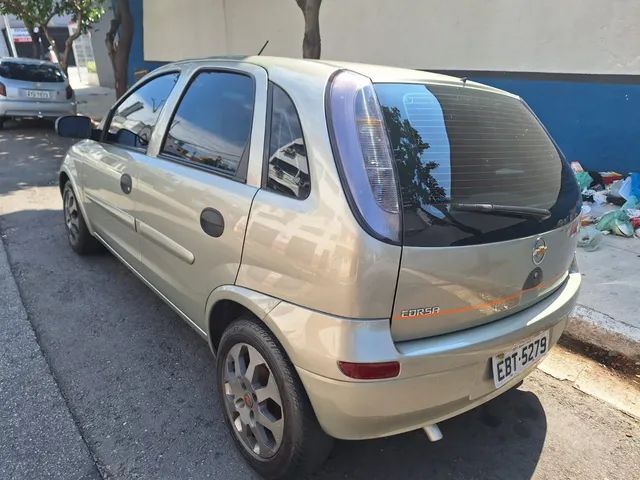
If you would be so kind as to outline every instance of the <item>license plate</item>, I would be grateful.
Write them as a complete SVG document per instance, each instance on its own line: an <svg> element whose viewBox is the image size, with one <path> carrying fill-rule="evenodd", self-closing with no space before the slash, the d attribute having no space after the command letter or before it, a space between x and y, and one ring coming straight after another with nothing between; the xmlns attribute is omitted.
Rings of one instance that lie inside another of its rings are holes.
<svg viewBox="0 0 640 480"><path fill-rule="evenodd" d="M494 384L497 389L516 376L529 366L533 364L549 351L549 331L544 331L538 335L528 339L520 343L510 350L494 356L492 359Z"/></svg>
<svg viewBox="0 0 640 480"><path fill-rule="evenodd" d="M36 90L27 90L26 92L26 96L31 98L48 99L50 98L50 92L46 91Z"/></svg>

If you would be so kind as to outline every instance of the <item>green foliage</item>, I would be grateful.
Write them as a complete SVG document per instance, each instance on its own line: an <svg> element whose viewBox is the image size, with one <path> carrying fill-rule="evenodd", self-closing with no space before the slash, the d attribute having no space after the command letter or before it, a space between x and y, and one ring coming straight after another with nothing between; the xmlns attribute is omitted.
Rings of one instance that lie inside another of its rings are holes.
<svg viewBox="0 0 640 480"><path fill-rule="evenodd" d="M22 20L29 31L38 26L46 26L53 16L58 12L59 4L58 0L0 0L0 14L4 14L13 15Z"/></svg>
<svg viewBox="0 0 640 480"><path fill-rule="evenodd" d="M57 14L68 14L72 16L72 21L76 23L81 34L87 33L95 23L99 21L102 16L105 12L105 8L106 0L57 0Z"/></svg>
<svg viewBox="0 0 640 480"><path fill-rule="evenodd" d="M46 26L54 15L61 15L68 14L72 16L73 22L77 23L81 34L87 33L95 22L100 20L105 11L105 6L108 0L0 0L0 14L7 14L14 15L23 21L28 29L32 29L37 26Z"/></svg>

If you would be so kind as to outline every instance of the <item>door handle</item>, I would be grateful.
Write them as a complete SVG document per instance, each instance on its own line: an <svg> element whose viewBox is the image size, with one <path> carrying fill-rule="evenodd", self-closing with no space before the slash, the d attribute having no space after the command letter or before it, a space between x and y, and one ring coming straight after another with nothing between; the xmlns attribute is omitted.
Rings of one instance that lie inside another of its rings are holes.
<svg viewBox="0 0 640 480"><path fill-rule="evenodd" d="M208 235L215 237L220 237L224 230L224 219L222 215L218 210L211 208L206 208L201 212L200 219L200 224L203 231Z"/></svg>
<svg viewBox="0 0 640 480"><path fill-rule="evenodd" d="M132 189L132 179L130 175L125 173L121 176L120 183L121 190L126 194L130 193Z"/></svg>

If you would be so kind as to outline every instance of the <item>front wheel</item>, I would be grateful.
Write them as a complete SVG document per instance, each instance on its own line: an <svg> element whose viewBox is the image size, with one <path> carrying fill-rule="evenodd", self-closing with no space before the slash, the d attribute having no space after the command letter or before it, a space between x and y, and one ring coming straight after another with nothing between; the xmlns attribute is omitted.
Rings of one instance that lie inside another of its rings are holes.
<svg viewBox="0 0 640 480"><path fill-rule="evenodd" d="M70 181L67 181L63 188L63 207L65 226L69 243L73 250L77 253L81 255L100 251L101 246L94 236L92 236L87 227L75 193L72 188Z"/></svg>
<svg viewBox="0 0 640 480"><path fill-rule="evenodd" d="M226 413L226 423L237 447L253 469L266 478L272 479L301 478L321 465L330 452L334 440L324 433L319 425L305 391L293 367L280 346L264 326L250 318L242 318L232 323L222 336L217 354L217 372L219 397Z"/></svg>

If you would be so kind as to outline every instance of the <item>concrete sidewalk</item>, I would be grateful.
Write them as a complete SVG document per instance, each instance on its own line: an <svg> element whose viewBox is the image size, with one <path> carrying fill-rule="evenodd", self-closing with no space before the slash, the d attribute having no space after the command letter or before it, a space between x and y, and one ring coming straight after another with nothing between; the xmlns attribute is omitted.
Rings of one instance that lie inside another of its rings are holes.
<svg viewBox="0 0 640 480"><path fill-rule="evenodd" d="M101 479L100 474L81 435L44 357L24 307L7 259L3 242L0 238L0 346L0 474L1 479L49 478L54 479Z"/></svg>
<svg viewBox="0 0 640 480"><path fill-rule="evenodd" d="M594 346L627 357L636 362L640 362L640 240L636 238L625 238L608 235L596 251L590 252L578 247L577 254L578 265L582 275L583 283L578 303L565 334L579 342Z"/></svg>

